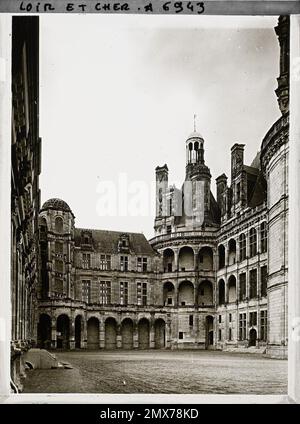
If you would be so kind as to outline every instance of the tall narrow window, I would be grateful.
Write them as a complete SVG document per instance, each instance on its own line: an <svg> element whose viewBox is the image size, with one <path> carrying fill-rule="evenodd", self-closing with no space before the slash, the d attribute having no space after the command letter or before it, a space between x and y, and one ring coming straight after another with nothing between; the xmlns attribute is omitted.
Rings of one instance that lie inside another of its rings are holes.
<svg viewBox="0 0 300 424"><path fill-rule="evenodd" d="M261 295L262 297L266 297L267 295L267 266L263 266L262 268L261 266Z"/></svg>
<svg viewBox="0 0 300 424"><path fill-rule="evenodd" d="M250 257L252 257L256 255L257 253L257 233L255 229L256 228L251 228L250 231L250 237L249 241L250 247Z"/></svg>
<svg viewBox="0 0 300 424"><path fill-rule="evenodd" d="M246 339L246 313L242 313L240 314L239 315L239 340L241 340L241 341Z"/></svg>
<svg viewBox="0 0 300 424"><path fill-rule="evenodd" d="M254 269L250 271L250 294L249 292L250 299L256 298L257 296L257 271L258 270Z"/></svg>
<svg viewBox="0 0 300 424"><path fill-rule="evenodd" d="M128 256L120 256L120 270L123 271L128 271Z"/></svg>
<svg viewBox="0 0 300 424"><path fill-rule="evenodd" d="M99 297L100 303L104 305L108 305L111 304L111 282L109 281L100 281L100 290Z"/></svg>
<svg viewBox="0 0 300 424"><path fill-rule="evenodd" d="M260 312L260 340L265 341L267 341L267 311L265 310Z"/></svg>
<svg viewBox="0 0 300 424"><path fill-rule="evenodd" d="M143 283L139 282L138 284L137 282L137 304L139 305L143 305L143 306L147 305L147 283Z"/></svg>
<svg viewBox="0 0 300 424"><path fill-rule="evenodd" d="M246 273L243 273L239 275L239 299L240 301L244 301L246 298Z"/></svg>
<svg viewBox="0 0 300 424"><path fill-rule="evenodd" d="M82 283L82 301L87 302L85 303L90 303L91 301L91 281L89 280L83 280Z"/></svg>
<svg viewBox="0 0 300 424"><path fill-rule="evenodd" d="M240 261L242 261L246 259L246 237L244 233L240 234L239 239L240 258Z"/></svg>
<svg viewBox="0 0 300 424"><path fill-rule="evenodd" d="M63 219L61 217L57 217L55 220L55 231L58 233L62 233L63 231Z"/></svg>
<svg viewBox="0 0 300 424"><path fill-rule="evenodd" d="M261 249L261 253L263 253L267 251L267 227L266 222L262 222L260 228L260 233Z"/></svg>
<svg viewBox="0 0 300 424"><path fill-rule="evenodd" d="M82 267L85 269L89 269L91 266L91 255L86 253L83 253L82 256Z"/></svg>
<svg viewBox="0 0 300 424"><path fill-rule="evenodd" d="M61 256L63 253L63 243L58 241L56 241L55 244L55 253L57 256Z"/></svg>
<svg viewBox="0 0 300 424"><path fill-rule="evenodd" d="M128 303L128 282L120 282L120 304L123 305L127 305Z"/></svg>
<svg viewBox="0 0 300 424"><path fill-rule="evenodd" d="M249 325L252 326L256 326L257 324L257 312L250 312L249 315L249 322L250 320Z"/></svg>
<svg viewBox="0 0 300 424"><path fill-rule="evenodd" d="M111 255L100 254L100 269L103 270L111 270Z"/></svg>
<svg viewBox="0 0 300 424"><path fill-rule="evenodd" d="M239 202L240 200L240 182L238 182L236 188L236 202Z"/></svg>
<svg viewBox="0 0 300 424"><path fill-rule="evenodd" d="M142 259L143 258L139 257L137 259L137 271L140 272L142 271Z"/></svg>
<svg viewBox="0 0 300 424"><path fill-rule="evenodd" d="M55 259L55 272L61 274L63 273L63 261L60 259Z"/></svg>

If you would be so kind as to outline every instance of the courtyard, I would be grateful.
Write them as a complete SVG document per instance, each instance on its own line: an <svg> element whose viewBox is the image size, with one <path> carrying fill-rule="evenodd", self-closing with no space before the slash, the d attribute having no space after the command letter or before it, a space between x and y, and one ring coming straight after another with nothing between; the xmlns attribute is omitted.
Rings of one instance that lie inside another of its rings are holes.
<svg viewBox="0 0 300 424"><path fill-rule="evenodd" d="M287 392L287 361L267 358L260 354L232 353L217 351L170 351L162 350L130 351L115 351L66 351L54 352L59 361L67 362L72 365L73 369L28 370L24 385L24 393L116 393L189 394L283 394Z"/></svg>

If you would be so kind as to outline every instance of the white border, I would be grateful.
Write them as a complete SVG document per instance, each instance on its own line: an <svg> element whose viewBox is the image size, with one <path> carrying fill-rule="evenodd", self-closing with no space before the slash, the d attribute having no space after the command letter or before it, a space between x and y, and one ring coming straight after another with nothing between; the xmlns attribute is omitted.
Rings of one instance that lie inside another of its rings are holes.
<svg viewBox="0 0 300 424"><path fill-rule="evenodd" d="M0 233L1 237L0 276L0 403L27 403L92 403L103 404L164 403L168 404L189 403L199 404L204 403L263 403L267 404L280 403L300 403L300 322L300 265L300 191L299 187L300 177L300 71L294 69L300 59L300 15L291 15L291 53L290 108L289 165L289 284L289 348L288 371L288 395L158 395L130 394L22 394L18 395L10 393L10 324L11 320L10 303L10 180L11 108L6 106L11 104L11 14L0 14Z"/></svg>

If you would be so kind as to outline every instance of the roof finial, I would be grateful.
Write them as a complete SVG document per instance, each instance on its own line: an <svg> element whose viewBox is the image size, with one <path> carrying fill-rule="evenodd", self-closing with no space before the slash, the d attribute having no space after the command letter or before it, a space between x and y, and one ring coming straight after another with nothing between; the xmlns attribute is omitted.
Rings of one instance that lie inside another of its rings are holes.
<svg viewBox="0 0 300 424"><path fill-rule="evenodd" d="M194 132L196 132L196 116L198 115L194 114Z"/></svg>

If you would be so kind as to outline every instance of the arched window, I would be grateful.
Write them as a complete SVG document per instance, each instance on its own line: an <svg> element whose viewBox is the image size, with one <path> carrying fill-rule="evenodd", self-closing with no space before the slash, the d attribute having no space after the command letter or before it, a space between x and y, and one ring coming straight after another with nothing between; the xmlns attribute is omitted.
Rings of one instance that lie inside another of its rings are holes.
<svg viewBox="0 0 300 424"><path fill-rule="evenodd" d="M250 231L250 238L249 242L250 248L250 257L252 257L256 255L257 253L257 233L255 229L253 228L251 228Z"/></svg>
<svg viewBox="0 0 300 424"><path fill-rule="evenodd" d="M267 250L267 226L265 221L261 223L260 229L260 233L261 249L261 253L265 253Z"/></svg>
<svg viewBox="0 0 300 424"><path fill-rule="evenodd" d="M221 279L218 284L218 303L219 305L223 305L225 302L225 283L223 279Z"/></svg>
<svg viewBox="0 0 300 424"><path fill-rule="evenodd" d="M235 263L236 261L236 241L234 239L230 239L229 242L228 248L229 250L228 255L229 265L231 265Z"/></svg>
<svg viewBox="0 0 300 424"><path fill-rule="evenodd" d="M246 259L246 237L244 233L241 233L239 237L239 243L240 257L240 261L242 261Z"/></svg>
<svg viewBox="0 0 300 424"><path fill-rule="evenodd" d="M221 269L225 267L225 249L224 245L220 245L218 248L219 264L219 269Z"/></svg>
<svg viewBox="0 0 300 424"><path fill-rule="evenodd" d="M62 233L63 231L63 221L61 217L57 217L55 220L55 231L58 233Z"/></svg>

